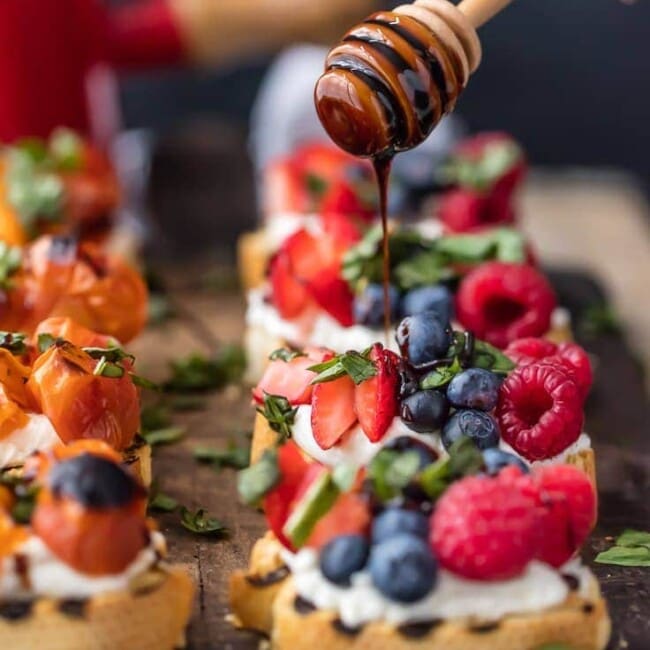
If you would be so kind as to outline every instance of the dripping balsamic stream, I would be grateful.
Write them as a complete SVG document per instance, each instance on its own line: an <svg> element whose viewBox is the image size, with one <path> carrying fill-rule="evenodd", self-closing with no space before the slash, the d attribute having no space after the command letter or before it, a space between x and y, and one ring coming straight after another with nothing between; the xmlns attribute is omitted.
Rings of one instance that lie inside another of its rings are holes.
<svg viewBox="0 0 650 650"><path fill-rule="evenodd" d="M391 313L389 289L390 281L390 251L388 233L387 201L388 183L393 155L385 155L373 158L373 164L379 191L381 223L382 225L382 249L383 285L384 329L385 339L388 344L391 328Z"/></svg>

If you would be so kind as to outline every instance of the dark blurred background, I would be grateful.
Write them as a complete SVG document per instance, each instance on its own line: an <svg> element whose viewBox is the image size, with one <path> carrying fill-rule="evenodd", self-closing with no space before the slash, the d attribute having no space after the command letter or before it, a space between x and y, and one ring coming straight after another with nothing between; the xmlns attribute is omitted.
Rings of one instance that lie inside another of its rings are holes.
<svg viewBox="0 0 650 650"><path fill-rule="evenodd" d="M458 108L472 130L506 129L524 143L536 165L593 165L622 168L635 173L647 189L650 178L649 138L645 120L650 119L650 1L623 2L619 0L518 0L481 31L484 50L483 66L472 80ZM218 71L169 71L122 79L122 87L125 127L149 126L164 135L180 130L189 120L207 122L220 119L246 126L250 108L270 57Z"/></svg>

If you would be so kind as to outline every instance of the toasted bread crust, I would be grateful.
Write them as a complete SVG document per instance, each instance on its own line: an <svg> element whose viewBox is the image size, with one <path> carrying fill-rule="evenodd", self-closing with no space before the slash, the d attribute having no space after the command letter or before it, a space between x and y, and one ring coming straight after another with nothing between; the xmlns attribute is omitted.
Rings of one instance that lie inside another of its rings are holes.
<svg viewBox="0 0 650 650"><path fill-rule="evenodd" d="M407 636L393 625L381 622L370 623L357 630L342 629L334 612L316 610L305 614L299 613L294 606L296 594L292 579L285 582L274 604L273 615L274 622L271 640L272 650L310 650L317 647L332 650L412 650L416 648L431 650L535 650L546 644L561 643L580 650L604 650L610 635L611 626L605 602L601 596L596 580L592 577L587 598L573 593L559 606L534 614L506 616L494 625L474 625L468 620L443 621L430 628L417 626L417 637Z"/></svg>
<svg viewBox="0 0 650 650"><path fill-rule="evenodd" d="M265 230L262 228L241 235L238 241L237 248L237 257L240 282L244 291L250 290L260 286L264 282L267 263L270 256Z"/></svg>
<svg viewBox="0 0 650 650"><path fill-rule="evenodd" d="M150 487L152 482L152 453L151 446L138 436L133 445L123 452L124 462L130 467L146 488Z"/></svg>
<svg viewBox="0 0 650 650"><path fill-rule="evenodd" d="M75 607L69 606L72 601L58 601L47 598L38 598L27 615L10 621L0 617L0 648L55 650L170 650L184 646L184 630L190 616L194 589L192 581L185 571L178 566L148 572L133 590L101 594Z"/></svg>

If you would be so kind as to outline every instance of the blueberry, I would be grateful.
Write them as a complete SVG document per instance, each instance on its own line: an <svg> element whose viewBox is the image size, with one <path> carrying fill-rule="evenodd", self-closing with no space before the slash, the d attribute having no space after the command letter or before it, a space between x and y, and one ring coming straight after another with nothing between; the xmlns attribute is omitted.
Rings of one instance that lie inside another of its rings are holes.
<svg viewBox="0 0 650 650"><path fill-rule="evenodd" d="M470 368L454 376L447 388L447 397L455 407L477 409L489 412L495 407L498 399L500 381L496 374L482 368Z"/></svg>
<svg viewBox="0 0 650 650"><path fill-rule="evenodd" d="M513 465L518 467L525 473L529 473L529 468L523 460L514 454L504 451L497 447L491 447L483 451L483 457L486 473L490 475L496 475L502 469L507 466Z"/></svg>
<svg viewBox="0 0 650 650"><path fill-rule="evenodd" d="M456 440L463 436L465 436L473 440L477 447L482 450L492 447L496 447L499 442L499 433L497 425L491 415L482 411L468 409L456 411L450 418L445 425L442 431L441 437L444 447L448 450Z"/></svg>
<svg viewBox="0 0 650 650"><path fill-rule="evenodd" d="M145 494L144 490L136 481L121 465L105 458L88 453L84 453L64 461L57 463L50 472L49 481L50 488L54 495L71 498L84 506L94 508L103 508L118 507L131 503L134 498L142 498Z"/></svg>
<svg viewBox="0 0 650 650"><path fill-rule="evenodd" d="M396 338L401 352L411 365L417 368L425 366L429 363L446 355L452 340L452 331L448 320L443 320L437 312L427 311L403 319L398 326Z"/></svg>
<svg viewBox="0 0 650 650"><path fill-rule="evenodd" d="M408 428L420 433L428 433L436 431L444 424L449 412L449 404L443 393L436 390L431 389L419 391L403 399L400 405L400 415L402 420Z"/></svg>
<svg viewBox="0 0 650 650"><path fill-rule="evenodd" d="M363 569L367 562L369 553L369 545L364 536L351 534L337 537L332 540L320 551L320 569L325 578L331 582L340 586L349 586L351 575Z"/></svg>
<svg viewBox="0 0 650 650"><path fill-rule="evenodd" d="M410 436L406 435L392 439L383 448L401 452L404 451L415 451L420 457L420 467L421 469L438 460L438 453L424 442Z"/></svg>
<svg viewBox="0 0 650 650"><path fill-rule="evenodd" d="M412 603L422 599L432 590L435 585L437 576L437 563L427 543L419 537L407 533L403 533L392 537L373 547L370 556L369 566L372 580L377 589L389 599L403 603Z"/></svg>
<svg viewBox="0 0 650 650"><path fill-rule="evenodd" d="M374 283L370 283L365 287L361 293L355 296L353 308L355 322L364 325L372 327L377 327L383 325L384 319L384 293L382 284ZM399 307L400 294L396 287L389 285L389 298L391 318L391 322L396 320Z"/></svg>
<svg viewBox="0 0 650 650"><path fill-rule="evenodd" d="M399 398L402 399L418 391L420 379L418 375L412 367L401 358L398 366L399 378Z"/></svg>
<svg viewBox="0 0 650 650"><path fill-rule="evenodd" d="M453 316L453 299L451 293L448 288L442 285L433 285L420 287L407 292L402 301L402 315L408 316L428 311L432 311L438 313L444 322L450 321Z"/></svg>
<svg viewBox="0 0 650 650"><path fill-rule="evenodd" d="M411 534L426 540L429 534L429 517L418 511L394 507L390 507L385 510L374 520L372 528L372 543L377 544L397 535L404 533Z"/></svg>

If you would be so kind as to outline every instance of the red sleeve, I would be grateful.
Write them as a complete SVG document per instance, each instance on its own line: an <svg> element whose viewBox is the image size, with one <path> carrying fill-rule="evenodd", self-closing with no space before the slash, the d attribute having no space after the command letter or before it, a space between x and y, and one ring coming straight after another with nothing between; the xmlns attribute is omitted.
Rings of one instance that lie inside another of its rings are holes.
<svg viewBox="0 0 650 650"><path fill-rule="evenodd" d="M166 0L144 0L111 10L109 17L108 34L108 50L110 59L117 69L130 70L177 65L185 61L187 49L176 18Z"/></svg>

